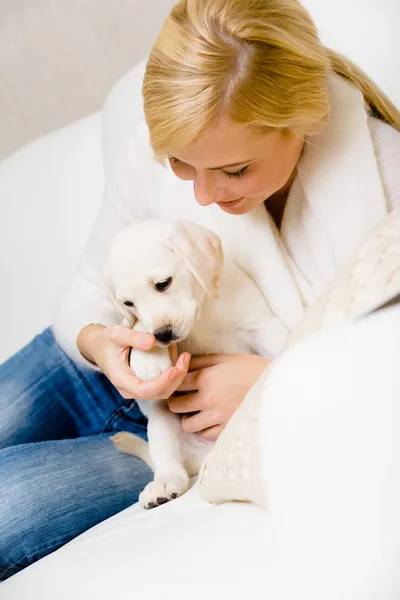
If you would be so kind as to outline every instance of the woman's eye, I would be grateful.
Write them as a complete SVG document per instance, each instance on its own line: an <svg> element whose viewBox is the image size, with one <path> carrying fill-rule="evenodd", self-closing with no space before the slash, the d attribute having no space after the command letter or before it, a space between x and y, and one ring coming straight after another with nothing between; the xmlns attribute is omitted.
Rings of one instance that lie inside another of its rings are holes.
<svg viewBox="0 0 400 600"><path fill-rule="evenodd" d="M164 280L155 284L155 287L157 291L162 292L166 290L170 285L172 281L172 277L171 277Z"/></svg>
<svg viewBox="0 0 400 600"><path fill-rule="evenodd" d="M247 166L236 172L229 172L223 171L225 175L229 177L230 178L238 178L242 176L247 172L248 168L248 166Z"/></svg>
<svg viewBox="0 0 400 600"><path fill-rule="evenodd" d="M130 301L124 301L123 304L128 307L134 307L134 304Z"/></svg>

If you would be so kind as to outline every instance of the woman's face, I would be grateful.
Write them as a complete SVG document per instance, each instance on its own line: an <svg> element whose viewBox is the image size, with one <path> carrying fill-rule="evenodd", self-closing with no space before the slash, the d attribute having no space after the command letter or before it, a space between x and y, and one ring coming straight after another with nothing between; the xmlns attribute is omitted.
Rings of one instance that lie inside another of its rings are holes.
<svg viewBox="0 0 400 600"><path fill-rule="evenodd" d="M193 143L178 151L169 153L170 164L175 174L182 179L193 181L196 200L200 205L205 206L215 203L223 210L231 214L240 215L250 212L278 191L283 191L290 182L304 145L304 140L292 133L279 129L262 134L256 132L249 127L224 118L219 121Z"/></svg>

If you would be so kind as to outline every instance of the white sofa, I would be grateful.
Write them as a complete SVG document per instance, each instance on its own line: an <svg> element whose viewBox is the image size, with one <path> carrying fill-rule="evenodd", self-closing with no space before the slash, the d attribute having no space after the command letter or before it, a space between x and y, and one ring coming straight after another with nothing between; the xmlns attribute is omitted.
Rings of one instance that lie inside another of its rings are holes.
<svg viewBox="0 0 400 600"><path fill-rule="evenodd" d="M147 598L207 597L212 598L262 597L280 600L275 588L276 552L274 533L269 514L256 506L236 503L214 506L201 500L195 486L187 495L148 513L134 506L95 527L64 547L1 584L0 593L1 600L105 599L115 595L124 600L144 592ZM117 84L108 98L104 110L49 135L27 146L0 165L0 233L2 293L0 317L0 360L4 360L50 323L55 300L81 252L100 203L105 172L104 157L108 169L126 133L142 113L139 90L143 63ZM386 19L389 31L393 31L393 13L389 10L384 18L380 12L375 24L381 36L381 45L374 39L363 54L364 58L374 56L370 72L400 105L400 89L396 75L400 70L399 54L390 54L388 48L398 40L388 36L381 24ZM356 60L361 54L356 33L343 30L340 16L336 16L336 42L329 45L339 47L344 36L343 50ZM373 15L372 3L357 4L365 19L365 14ZM386 6L397 12L395 4L387 0ZM325 29L332 23L332 14L327 17ZM319 2L307 2L319 10ZM322 598L329 598L325 590L320 590ZM348 50L350 42L354 43L354 53ZM386 595L385 600L400 597ZM386 60L383 69L380 60Z"/></svg>

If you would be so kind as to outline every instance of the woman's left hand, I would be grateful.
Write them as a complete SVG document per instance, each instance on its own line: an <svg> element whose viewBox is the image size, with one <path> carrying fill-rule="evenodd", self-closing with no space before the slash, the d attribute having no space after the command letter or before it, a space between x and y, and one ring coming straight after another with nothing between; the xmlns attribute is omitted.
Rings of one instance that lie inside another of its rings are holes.
<svg viewBox="0 0 400 600"><path fill-rule="evenodd" d="M183 430L189 433L198 432L206 440L215 441L231 417L243 400L248 391L271 361L256 355L228 354L197 356L191 359L188 373L183 382L177 389L178 392L189 392L182 396L173 396L167 401L171 411L183 415L181 420ZM193 415L187 413L198 413Z"/></svg>

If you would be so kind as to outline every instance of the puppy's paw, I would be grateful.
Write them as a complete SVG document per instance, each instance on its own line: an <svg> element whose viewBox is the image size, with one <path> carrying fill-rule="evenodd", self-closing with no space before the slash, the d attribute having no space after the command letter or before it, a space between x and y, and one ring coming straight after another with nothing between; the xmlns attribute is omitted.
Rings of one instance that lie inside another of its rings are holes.
<svg viewBox="0 0 400 600"><path fill-rule="evenodd" d="M169 368L172 365L168 347L157 347L157 346L146 352L137 350L132 348L130 356L130 365L137 377L143 380L147 380L156 377Z"/></svg>
<svg viewBox="0 0 400 600"><path fill-rule="evenodd" d="M189 488L189 478L183 467L180 467L170 473L156 478L146 486L139 496L139 502L142 507L146 509L154 508L178 497L185 493Z"/></svg>

